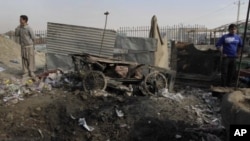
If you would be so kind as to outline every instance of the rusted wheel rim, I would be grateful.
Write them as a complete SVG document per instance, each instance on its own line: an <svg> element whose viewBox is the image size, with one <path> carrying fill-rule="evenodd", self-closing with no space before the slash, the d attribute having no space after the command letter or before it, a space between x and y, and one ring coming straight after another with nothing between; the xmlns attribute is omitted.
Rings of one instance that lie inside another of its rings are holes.
<svg viewBox="0 0 250 141"><path fill-rule="evenodd" d="M98 90L105 90L107 85L107 81L103 73L99 71L89 71L91 72L87 72L84 77L83 80L83 86L85 91Z"/></svg>
<svg viewBox="0 0 250 141"><path fill-rule="evenodd" d="M148 94L153 95L157 93L158 91L167 87L167 80L166 78L162 73L158 72L153 72L151 73L150 73L146 76L144 81L143 83L145 90Z"/></svg>

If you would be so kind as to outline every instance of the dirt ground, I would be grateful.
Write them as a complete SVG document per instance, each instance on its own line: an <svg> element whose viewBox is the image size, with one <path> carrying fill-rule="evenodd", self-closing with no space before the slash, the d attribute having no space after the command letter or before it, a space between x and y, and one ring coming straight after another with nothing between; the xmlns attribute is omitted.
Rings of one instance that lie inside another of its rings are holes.
<svg viewBox="0 0 250 141"><path fill-rule="evenodd" d="M95 97L80 91L68 92L61 89L57 89L44 94L35 94L16 104L8 106L1 102L0 111L0 140L64 140L75 141L90 140L97 141L118 140L122 141L127 140L143 140L150 141L154 140L158 141L169 140L200 140L202 136L196 136L185 131L186 128L192 128L199 127L196 121L197 117L195 113L189 111L184 108L185 106L198 104L199 100L194 97L189 97L180 103L172 100L161 97L156 97L134 96L130 97L117 94L112 94L107 97ZM94 131L90 132L78 125L78 118L86 118L87 124L94 127ZM124 117L118 117L115 112L115 108L122 110L124 114ZM176 139L176 135L181 135L182 139Z"/></svg>
<svg viewBox="0 0 250 141"><path fill-rule="evenodd" d="M208 141L207 136L201 132L189 132L185 129L192 129L199 128L202 126L212 126L208 123L199 122L200 115L195 111L187 109L189 106L202 104L203 101L198 98L194 95L189 95L195 91L190 89L182 92L182 93L185 98L180 102L163 97L153 96L139 96L135 95L130 97L117 92L110 92L108 96L94 96L79 90L71 91L67 88L53 88L53 90L41 93L34 92L31 96L25 97L23 101L20 101L16 104L9 105L2 101L0 103L0 140L5 140L9 141L22 140L29 141L33 140L70 141L80 141L84 140L89 141L110 141L114 140L121 141L129 140L140 141L140 140L147 141L184 140L182 141L199 140L203 138ZM80 118L85 118L88 125L95 128L92 132L87 131L86 129L79 125L78 120ZM124 117L118 117L114 109L119 109L124 113ZM223 139L224 137L224 132L216 132L215 135Z"/></svg>
<svg viewBox="0 0 250 141"><path fill-rule="evenodd" d="M49 141L127 141L131 140L136 141L172 141L176 140L181 141L197 141L195 140L213 141L218 139L225 140L225 135L224 130L219 130L220 123L213 125L211 120L204 120L209 118L218 120L220 117L219 111L214 110L215 106L219 107L219 105L211 102L212 100L219 101L218 99L210 97L203 97L206 95L211 95L208 90L204 90L200 89L181 86L175 87L176 94L181 94L182 98L180 100L157 96L143 96L137 95L129 96L125 95L120 92L111 90L107 92L108 96L95 96L80 90L72 90L66 87L54 88L49 91L37 92L35 91L30 95L23 98L25 99L15 104L7 104L2 100L4 94L0 94L0 141L36 141L40 140ZM12 77L21 78L21 72L20 67L12 67L19 64L11 64L8 60L13 59L11 57L4 60L0 65L7 70L0 72L0 79ZM79 118L85 118L88 125L94 128L93 132L88 131L83 127L79 125ZM199 105L204 110L208 109L210 113L206 118L199 109ZM124 116L119 117L116 112L116 109L121 110ZM203 128L210 129L202 131Z"/></svg>

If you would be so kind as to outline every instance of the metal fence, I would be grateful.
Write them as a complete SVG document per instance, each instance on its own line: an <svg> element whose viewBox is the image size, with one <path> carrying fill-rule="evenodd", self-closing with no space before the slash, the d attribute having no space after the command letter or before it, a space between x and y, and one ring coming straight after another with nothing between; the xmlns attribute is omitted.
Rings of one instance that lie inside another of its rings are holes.
<svg viewBox="0 0 250 141"><path fill-rule="evenodd" d="M195 44L210 44L212 38L214 33L209 30L208 28L203 25L189 25L185 26L181 24L177 25L169 26L160 26L159 29L162 36L162 37L166 37L169 40L173 40L183 42L191 42ZM135 27L122 27L117 30L117 32L118 34L123 36L138 37L149 37L150 27L151 26L139 26Z"/></svg>
<svg viewBox="0 0 250 141"><path fill-rule="evenodd" d="M36 39L35 40L35 44L46 44L47 30L35 30L34 32Z"/></svg>
<svg viewBox="0 0 250 141"><path fill-rule="evenodd" d="M47 30L34 30L35 40L35 44L46 44ZM10 39L18 43L19 43L19 39L16 35L15 37L15 33L14 31L10 31L4 34L5 35L9 37L9 39Z"/></svg>
<svg viewBox="0 0 250 141"><path fill-rule="evenodd" d="M181 42L190 42L196 44L214 44L214 43L218 37L225 33L219 32L214 32L214 30L210 30L204 25L188 25L178 24L180 25L166 26L160 26L159 29L162 36L162 37L166 37L169 40L173 40ZM150 27L151 26L136 26L134 27L121 27L117 30L115 31L120 35L130 37L145 37L145 38L149 37ZM45 30L34 30L34 33L36 37L35 43L38 44L46 44L47 31Z"/></svg>

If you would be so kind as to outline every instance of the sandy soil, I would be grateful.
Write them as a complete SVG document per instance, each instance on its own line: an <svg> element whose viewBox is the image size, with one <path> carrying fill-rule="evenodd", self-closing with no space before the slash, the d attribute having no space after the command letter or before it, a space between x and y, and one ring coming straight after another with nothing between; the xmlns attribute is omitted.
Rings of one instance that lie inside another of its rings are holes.
<svg viewBox="0 0 250 141"><path fill-rule="evenodd" d="M21 49L20 45L9 39L5 37L0 35L0 50L1 48L0 55L0 67L1 67L7 70L0 73L0 77L10 77L13 75L17 77L19 77L22 75L21 56ZM35 51L35 61L37 70L42 69L45 65L45 54L44 52L40 52L36 50Z"/></svg>

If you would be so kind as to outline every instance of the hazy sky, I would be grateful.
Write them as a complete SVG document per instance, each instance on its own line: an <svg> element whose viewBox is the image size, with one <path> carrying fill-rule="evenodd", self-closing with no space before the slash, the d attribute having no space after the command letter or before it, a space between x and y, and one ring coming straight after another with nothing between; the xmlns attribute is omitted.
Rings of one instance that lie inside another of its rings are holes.
<svg viewBox="0 0 250 141"><path fill-rule="evenodd" d="M47 26L47 22L52 22L86 26L102 28L104 27L105 17L104 12L109 10L108 22L107 27L113 29L117 29L122 26L141 26L150 25L151 17L156 14L158 20L158 24L164 26L177 24L192 25L196 24L205 25L209 28L217 27L221 25L236 21L237 11L237 4L238 0L0 0L0 15L1 19L0 24L0 34L14 29L19 23L19 17L22 13L28 15L30 26L35 30L45 30ZM245 19L248 4L248 0L241 0L240 17L241 20Z"/></svg>

